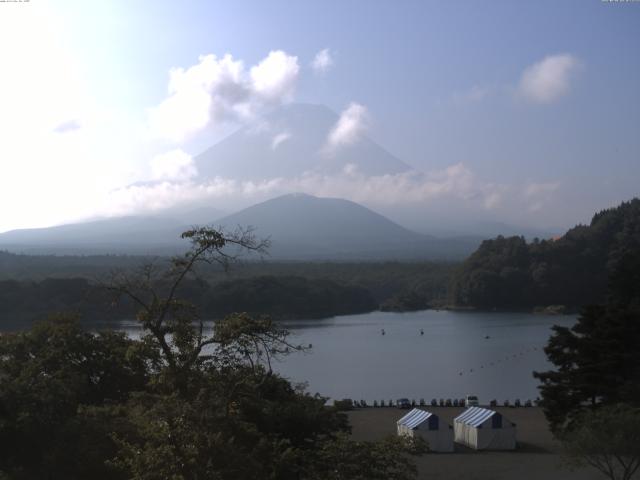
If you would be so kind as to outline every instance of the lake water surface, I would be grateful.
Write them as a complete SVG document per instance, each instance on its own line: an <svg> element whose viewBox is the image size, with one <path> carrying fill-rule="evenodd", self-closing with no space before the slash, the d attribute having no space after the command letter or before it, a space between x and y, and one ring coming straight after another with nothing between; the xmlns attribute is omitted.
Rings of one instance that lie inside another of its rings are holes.
<svg viewBox="0 0 640 480"><path fill-rule="evenodd" d="M283 322L291 332L291 342L303 345L313 344L309 352L295 352L274 365L274 369L294 382L308 382L308 391L333 398L365 399L369 402L407 397L411 399L460 398L471 393L478 395L483 403L495 398L499 401L536 399L538 382L532 376L532 371L551 368L542 349L546 344L554 324L571 326L576 318L517 313L427 311L407 313L375 312L365 314L333 317L328 319ZM133 325L124 325L125 330L135 337L140 331Z"/></svg>

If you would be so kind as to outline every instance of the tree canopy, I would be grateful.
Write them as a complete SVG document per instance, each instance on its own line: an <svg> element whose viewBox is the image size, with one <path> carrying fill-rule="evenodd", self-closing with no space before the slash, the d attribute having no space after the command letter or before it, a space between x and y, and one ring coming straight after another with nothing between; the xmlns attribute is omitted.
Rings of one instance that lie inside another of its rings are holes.
<svg viewBox="0 0 640 480"><path fill-rule="evenodd" d="M405 439L391 438L382 443L353 442L346 435L349 429L345 415L328 406L324 397L309 394L271 371L271 359L301 348L290 343L286 331L266 317L254 317L244 313L232 313L207 330L194 306L178 297L179 285L194 275L198 264L215 262L227 267L238 252L260 250L265 246L245 231L227 233L198 228L185 234L194 243L187 255L175 258L167 271L148 266L134 273L116 274L108 286L115 297L125 297L139 306L137 318L146 333L137 341L117 332L90 333L82 329L76 318L59 317L37 325L32 330L0 336L0 467L0 475L14 479L49 478L84 479L263 479L347 479L384 478L400 480L414 478L416 470L407 455L421 452L425 446Z"/></svg>
<svg viewBox="0 0 640 480"><path fill-rule="evenodd" d="M450 298L452 304L485 308L532 308L537 306L562 305L572 308L603 302L606 296L608 278L626 252L640 250L640 199L636 198L617 207L596 213L589 226L576 226L560 238L547 240L535 240L529 243L522 237L499 237L493 240L486 240L461 266L456 273L451 285Z"/></svg>
<svg viewBox="0 0 640 480"><path fill-rule="evenodd" d="M545 351L549 359L556 368L550 371L533 373L541 381L542 405L553 429L558 433L573 428L575 421L585 410L621 403L640 406L640 307L640 250L627 252L619 258L618 263L610 278L610 288L607 302L600 305L592 305L584 308L575 325L571 328L556 326Z"/></svg>
<svg viewBox="0 0 640 480"><path fill-rule="evenodd" d="M571 464L578 466L586 464L590 465L598 470L611 480L630 480L640 467L640 409L630 407L626 405L612 405L582 414L576 428L562 436L565 453Z"/></svg>

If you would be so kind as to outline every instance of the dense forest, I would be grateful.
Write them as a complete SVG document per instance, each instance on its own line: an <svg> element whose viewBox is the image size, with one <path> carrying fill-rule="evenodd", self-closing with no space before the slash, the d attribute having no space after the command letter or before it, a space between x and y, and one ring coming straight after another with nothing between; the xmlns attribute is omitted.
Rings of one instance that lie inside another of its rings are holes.
<svg viewBox="0 0 640 480"><path fill-rule="evenodd" d="M456 305L482 308L527 309L543 306L559 305L571 310L588 304L601 303L605 297L608 277L625 253L640 250L640 199L633 199L614 208L597 213L588 226L580 225L570 230L561 238L549 240L535 240L529 244L523 237L501 237L485 241L460 267L454 275L450 291L450 301Z"/></svg>
<svg viewBox="0 0 640 480"><path fill-rule="evenodd" d="M203 280L185 280L180 287L179 293L181 297L197 306L203 316L210 319L221 318L230 313L239 311L271 315L275 318L316 318L342 314L362 313L377 309L378 305L366 289L361 287L341 285L331 280L312 279L290 276L260 276L244 279L237 279L220 282L214 286ZM45 318L49 312L71 312L79 314L81 318L101 322L135 317L135 307L126 299L115 302L105 285L94 284L83 278L59 279L51 278L38 282L0 281L0 319L6 328L12 329L37 319Z"/></svg>
<svg viewBox="0 0 640 480"><path fill-rule="evenodd" d="M381 303L399 293L416 291L430 300L445 300L448 280L457 263L420 261L410 262L391 261L377 262L339 262L335 261L297 262L269 261L268 257L261 259L254 257L247 257L234 265L233 269L226 272L214 266L203 266L199 273L200 277L212 284L234 279L243 279L261 276L293 276L311 279L326 279L345 285L363 286L371 293L377 302ZM150 262L160 266L168 264L170 258L118 255L70 256L16 254L0 251L0 280L40 281L51 278L85 278L95 283L96 280L108 278L113 271L133 269Z"/></svg>
<svg viewBox="0 0 640 480"><path fill-rule="evenodd" d="M279 318L314 318L371 311L380 307L390 310L414 310L445 303L449 279L455 264L423 262L410 263L398 262L349 263L343 262L291 262L243 261L228 271L208 265L202 265L197 279L189 279L181 284L180 295L198 306L203 316L215 319L234 311L260 312ZM128 302L114 303L105 288L114 272L135 270L151 263L160 269L168 265L170 259L130 256L31 256L0 252L0 321L4 327L12 329L44 317L51 312L77 312L82 318L100 322L133 317L134 307Z"/></svg>

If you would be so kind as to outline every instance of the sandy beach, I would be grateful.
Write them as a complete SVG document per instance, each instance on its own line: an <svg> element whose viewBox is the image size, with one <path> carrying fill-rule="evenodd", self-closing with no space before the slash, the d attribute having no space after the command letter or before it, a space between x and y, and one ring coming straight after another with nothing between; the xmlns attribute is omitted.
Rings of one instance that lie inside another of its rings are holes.
<svg viewBox="0 0 640 480"><path fill-rule="evenodd" d="M500 452L476 451L456 444L454 453L441 454L431 453L415 458L419 471L418 479L477 480L492 480L513 479L532 480L536 479L549 480L601 480L605 477L591 467L578 470L569 470L559 454L560 446L552 437L543 414L539 408L505 408L499 407L495 409L517 425L518 450L508 452ZM408 411L395 408L366 408L349 412L353 438L357 440L374 440L396 434L396 421ZM457 407L423 407L436 414L444 421L452 424L453 419L465 409Z"/></svg>

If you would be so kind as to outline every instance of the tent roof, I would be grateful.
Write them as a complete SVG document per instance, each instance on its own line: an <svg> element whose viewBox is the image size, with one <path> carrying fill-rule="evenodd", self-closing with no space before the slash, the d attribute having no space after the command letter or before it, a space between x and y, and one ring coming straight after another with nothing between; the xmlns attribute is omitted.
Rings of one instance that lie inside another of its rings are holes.
<svg viewBox="0 0 640 480"><path fill-rule="evenodd" d="M399 425L403 425L411 429L415 428L424 422L431 417L433 413L414 408L408 413L396 422Z"/></svg>
<svg viewBox="0 0 640 480"><path fill-rule="evenodd" d="M457 417L453 420L456 422L460 422L474 427L478 427L480 425L495 414L498 412L480 407L470 407Z"/></svg>

